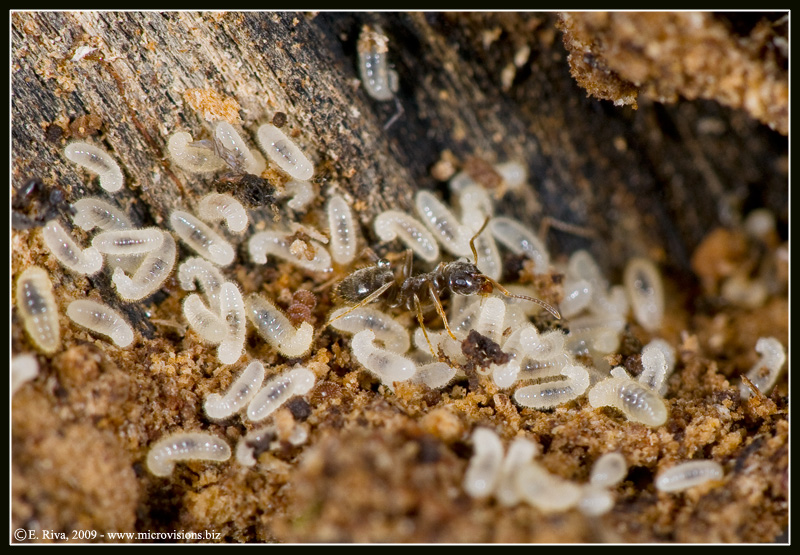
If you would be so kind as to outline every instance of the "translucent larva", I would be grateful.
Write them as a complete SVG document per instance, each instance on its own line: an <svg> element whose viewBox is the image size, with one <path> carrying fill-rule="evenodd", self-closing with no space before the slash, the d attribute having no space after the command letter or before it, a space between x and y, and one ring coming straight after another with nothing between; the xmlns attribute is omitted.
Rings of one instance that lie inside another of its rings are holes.
<svg viewBox="0 0 800 555"><path fill-rule="evenodd" d="M584 393L588 387L590 382L588 371L581 365L569 365L561 369L560 373L565 379L529 385L517 389L514 394L514 399L519 405L540 410L554 407L560 404L571 401Z"/></svg>
<svg viewBox="0 0 800 555"><path fill-rule="evenodd" d="M539 453L539 445L525 438L519 437L514 440L509 447L502 464L500 475L496 488L495 496L502 505L509 507L514 505L521 501L520 492L517 483L518 474L520 469L531 462Z"/></svg>
<svg viewBox="0 0 800 555"><path fill-rule="evenodd" d="M36 378L39 372L39 365L38 360L34 354L21 354L13 357L11 363L11 389L12 395L18 391L24 384Z"/></svg>
<svg viewBox="0 0 800 555"><path fill-rule="evenodd" d="M443 388L453 381L457 372L457 369L444 362L433 362L431 363L418 365L417 371L411 380L416 383L422 383L433 389Z"/></svg>
<svg viewBox="0 0 800 555"><path fill-rule="evenodd" d="M42 228L42 235L45 243L50 250L60 263L73 272L83 275L94 275L102 269L103 258L100 252L94 247L83 249L76 243L57 220L51 220Z"/></svg>
<svg viewBox="0 0 800 555"><path fill-rule="evenodd" d="M255 451L263 452L268 449L277 436L277 430L274 424L269 424L265 426L249 432L239 440L236 450L236 460L244 466L250 467L256 465Z"/></svg>
<svg viewBox="0 0 800 555"><path fill-rule="evenodd" d="M227 330L225 322L219 315L208 308L198 294L192 293L186 297L183 303L183 313L189 325L201 338L210 343L215 345L221 343L226 336Z"/></svg>
<svg viewBox="0 0 800 555"><path fill-rule="evenodd" d="M418 256L428 262L434 262L439 259L439 246L432 234L417 220L408 214L397 210L388 210L375 217L373 224L376 235L383 241L391 241L398 238Z"/></svg>
<svg viewBox="0 0 800 555"><path fill-rule="evenodd" d="M261 336L274 348L283 355L290 358L300 357L307 353L313 341L313 326L307 322L302 322L299 328L295 329L287 317L277 308L263 297L257 294L251 294L246 301L246 310L248 319L252 322Z"/></svg>
<svg viewBox="0 0 800 555"><path fill-rule="evenodd" d="M109 255L134 255L145 254L159 248L164 240L164 234L157 226L147 228L104 231L96 235L92 241L92 246L102 253Z"/></svg>
<svg viewBox="0 0 800 555"><path fill-rule="evenodd" d="M786 354L783 345L776 339L772 337L763 337L758 339L755 349L761 356L760 360L755 364L747 374L747 378L755 385L762 394L766 395L770 393L778 378L786 360ZM740 392L743 398L749 398L752 394L752 390L744 383L740 383Z"/></svg>
<svg viewBox="0 0 800 555"><path fill-rule="evenodd" d="M193 257L185 260L178 268L178 279L181 286L184 290L192 291L196 289L195 282L199 285L205 296L212 311L219 312L220 302L220 292L225 279L218 268L203 258L197 257Z"/></svg>
<svg viewBox="0 0 800 555"><path fill-rule="evenodd" d="M578 505L579 510L584 514L590 516L598 516L606 513L612 509L615 503L614 496L609 490L589 484L583 487Z"/></svg>
<svg viewBox="0 0 800 555"><path fill-rule="evenodd" d="M217 420L225 419L245 407L258 392L265 378L265 369L262 363L258 361L252 361L240 374L224 395L213 393L207 396L203 406L209 418Z"/></svg>
<svg viewBox="0 0 800 555"><path fill-rule="evenodd" d="M628 472L627 464L623 455L617 452L610 452L602 455L593 465L590 476L590 483L594 486L605 488L614 487L624 479Z"/></svg>
<svg viewBox="0 0 800 555"><path fill-rule="evenodd" d="M589 390L588 399L592 407L611 406L621 411L629 420L642 423L652 427L659 426L665 423L667 419L667 408L662 398L655 392L641 385L632 379L622 367L616 367L611 370L611 377L597 383Z"/></svg>
<svg viewBox="0 0 800 555"><path fill-rule="evenodd" d="M224 440L204 432L177 432L161 439L152 445L147 455L146 466L152 474L163 477L171 474L174 468L175 463L179 461L196 460L226 461L231 457L231 449Z"/></svg>
<svg viewBox="0 0 800 555"><path fill-rule="evenodd" d="M124 184L124 177L119 166L113 158L105 151L97 147L82 141L73 141L66 146L64 152L66 157L71 161L99 175L100 186L105 190L112 193L120 190Z"/></svg>
<svg viewBox="0 0 800 555"><path fill-rule="evenodd" d="M284 187L285 195L291 197L287 204L288 207L296 211L304 211L308 206L316 197L316 193L313 184L308 181L301 181L293 180L286 183Z"/></svg>
<svg viewBox="0 0 800 555"><path fill-rule="evenodd" d="M661 326L664 314L664 294L661 276L656 266L649 260L642 258L634 258L627 263L624 273L623 281L634 316L638 323L649 332L656 332Z"/></svg>
<svg viewBox="0 0 800 555"><path fill-rule="evenodd" d="M539 273L545 273L549 270L550 260L549 253L544 244L532 232L519 222L510 218L500 216L489 221L489 228L495 239L515 254L524 255L533 260L535 271Z"/></svg>
<svg viewBox="0 0 800 555"><path fill-rule="evenodd" d="M456 256L473 256L469 244L472 235L464 228L450 209L430 192L422 190L415 195L415 206L422 221L446 250Z"/></svg>
<svg viewBox="0 0 800 555"><path fill-rule="evenodd" d="M659 491L670 492L680 491L713 480L721 480L725 474L723 468L718 462L703 460L698 460L681 463L662 472L656 477L655 486Z"/></svg>
<svg viewBox="0 0 800 555"><path fill-rule="evenodd" d="M259 142L264 153L277 164L280 168L294 179L301 181L308 181L313 177L314 171L313 164L292 140L280 129L270 123L260 126L257 133Z"/></svg>
<svg viewBox="0 0 800 555"><path fill-rule="evenodd" d="M594 294L601 294L608 290L608 282L603 278L602 273L597 263L588 251L584 250L577 250L569 258L566 275L570 278L576 280L582 279L586 281L590 284Z"/></svg>
<svg viewBox="0 0 800 555"><path fill-rule="evenodd" d="M216 126L214 132L214 140L221 158L232 168L251 174L260 175L266 167L266 162L262 155L257 151L251 151L239 134L229 122L221 121Z"/></svg>
<svg viewBox="0 0 800 555"><path fill-rule="evenodd" d="M589 306L592 300L593 294L592 288L590 283L584 279L573 280L569 279L565 279L564 284L564 297L559 304L559 309L563 317L570 318L578 314Z"/></svg>
<svg viewBox="0 0 800 555"><path fill-rule="evenodd" d="M81 299L71 302L67 308L67 315L72 321L97 333L108 336L119 348L124 348L130 345L134 339L133 329L120 313L108 306L88 299Z"/></svg>
<svg viewBox="0 0 800 555"><path fill-rule="evenodd" d="M428 344L428 339L433 347L434 352L438 353L441 349L445 356L454 362L462 363L466 361L462 351L460 341L453 340L445 330L437 331L427 330L427 340L421 327L415 329L413 340L416 347L430 355L430 348Z"/></svg>
<svg viewBox="0 0 800 555"><path fill-rule="evenodd" d="M226 327L226 333L218 348L217 355L222 364L232 364L239 360L244 350L244 345L246 337L246 310L243 297L238 287L232 282L225 282L220 291L220 316Z"/></svg>
<svg viewBox="0 0 800 555"><path fill-rule="evenodd" d="M313 372L302 366L298 366L273 378L254 396L247 409L247 418L255 422L263 420L271 414L292 397L296 395L303 395L312 389L316 379Z"/></svg>
<svg viewBox="0 0 800 555"><path fill-rule="evenodd" d="M23 320L26 331L37 347L46 354L53 354L60 347L60 331L57 308L53 292L53 287L46 271L39 267L33 266L26 269L18 278L16 289L16 303Z"/></svg>
<svg viewBox="0 0 800 555"><path fill-rule="evenodd" d="M528 181L528 174L527 167L522 163L515 161L510 161L498 164L494 166L495 170L501 175L506 185L510 189L515 190L520 188Z"/></svg>
<svg viewBox="0 0 800 555"><path fill-rule="evenodd" d="M388 50L388 39L379 27L374 28L368 25L363 25L357 44L359 75L366 91L372 98L381 101L391 100L398 89L398 77L396 72L390 68L387 58Z"/></svg>
<svg viewBox="0 0 800 555"><path fill-rule="evenodd" d="M480 229L485 219L492 216L494 212L494 204L488 192L481 186L473 182L464 187L456 196L457 203L460 209L463 224L472 228L476 232Z"/></svg>
<svg viewBox="0 0 800 555"><path fill-rule="evenodd" d="M565 353L565 336L560 330L553 330L540 335L535 329L526 328L525 334L520 337L520 344L525 354L538 361L543 361L552 359L560 356Z"/></svg>
<svg viewBox="0 0 800 555"><path fill-rule="evenodd" d="M519 496L528 503L546 513L562 512L576 506L580 501L583 491L581 487L550 473L542 466L534 461L522 466L518 472L516 483L519 488Z"/></svg>
<svg viewBox="0 0 800 555"><path fill-rule="evenodd" d="M314 253L313 259L309 260L306 256L294 254L291 249L291 245L286 239L286 233L274 230L255 233L248 242L248 247L252 260L257 263L262 264L267 263L267 255L272 255L283 259L298 267L314 272L332 272L332 261L330 255L323 245L313 240L307 241Z"/></svg>
<svg viewBox="0 0 800 555"><path fill-rule="evenodd" d="M493 366L492 373L492 379L499 388L506 389L512 386L518 379L521 368L521 362L517 359L513 359L504 364Z"/></svg>
<svg viewBox="0 0 800 555"><path fill-rule="evenodd" d="M643 370L638 378L638 382L644 386L663 396L666 391L666 380L672 372L675 361L675 356L674 349L663 340L653 340L642 349L642 360Z"/></svg>
<svg viewBox="0 0 800 555"><path fill-rule="evenodd" d="M201 219L211 223L224 220L229 230L234 233L241 233L246 230L248 223L248 215L242 204L232 196L228 194L216 193L211 193L202 198L198 206L198 214Z"/></svg>
<svg viewBox="0 0 800 555"><path fill-rule="evenodd" d="M213 147L203 142L193 142L192 136L187 132L176 132L168 139L168 151L173 161L180 167L185 170L196 173L206 173L216 171L221 169L225 166L225 162L216 154Z"/></svg>
<svg viewBox="0 0 800 555"><path fill-rule="evenodd" d="M112 276L112 280L116 287L118 295L125 300L130 301L140 300L156 292L166 280L171 273L174 266L177 251L175 242L170 234L162 232L164 236L162 246L147 254L131 279L121 268L116 268Z"/></svg>
<svg viewBox="0 0 800 555"><path fill-rule="evenodd" d="M480 499L488 497L492 494L499 479L503 460L503 446L501 440L495 432L486 428L479 427L475 429L472 435L473 453L464 477L463 487L467 494L474 498Z"/></svg>
<svg viewBox="0 0 800 555"><path fill-rule="evenodd" d="M412 378L417 370L415 363L406 357L374 345L375 333L369 329L358 332L354 335L351 342L351 349L357 361L380 380L384 384L391 387L394 382L406 381Z"/></svg>
<svg viewBox="0 0 800 555"><path fill-rule="evenodd" d="M85 197L75 202L72 206L75 211L73 218L73 223L82 229L88 231L98 227L103 230L114 230L129 229L133 227L132 222L122 210L101 199L93 197Z"/></svg>
<svg viewBox="0 0 800 555"><path fill-rule="evenodd" d="M203 222L191 214L175 209L170 216L170 225L184 243L203 257L220 266L226 266L233 262L235 255L235 251L229 242Z"/></svg>
<svg viewBox="0 0 800 555"><path fill-rule="evenodd" d="M499 341L504 329L503 323L505 318L506 305L504 301L497 297L490 297L484 300L475 328L479 333L497 342Z"/></svg>
<svg viewBox="0 0 800 555"><path fill-rule="evenodd" d="M375 308L365 306L354 309L343 307L332 312L329 318L331 327L344 332L354 334L365 329L373 331L377 340L382 342L386 348L399 354L405 353L410 348L410 341L408 332L406 328L387 314ZM349 311L346 315L339 317L338 316Z"/></svg>
<svg viewBox="0 0 800 555"><path fill-rule="evenodd" d="M327 208L328 223L330 232L330 252L334 261L343 265L351 263L357 254L357 226L349 205L341 195L332 195L328 201Z"/></svg>

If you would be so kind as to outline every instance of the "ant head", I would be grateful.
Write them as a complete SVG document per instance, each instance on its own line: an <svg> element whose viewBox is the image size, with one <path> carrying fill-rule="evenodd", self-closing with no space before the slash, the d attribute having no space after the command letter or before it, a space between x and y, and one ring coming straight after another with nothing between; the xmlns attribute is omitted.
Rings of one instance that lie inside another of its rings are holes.
<svg viewBox="0 0 800 555"><path fill-rule="evenodd" d="M475 264L464 260L459 260L448 265L446 276L447 284L449 288L453 293L466 296L478 294L489 294L493 289L492 284L488 277L481 273Z"/></svg>

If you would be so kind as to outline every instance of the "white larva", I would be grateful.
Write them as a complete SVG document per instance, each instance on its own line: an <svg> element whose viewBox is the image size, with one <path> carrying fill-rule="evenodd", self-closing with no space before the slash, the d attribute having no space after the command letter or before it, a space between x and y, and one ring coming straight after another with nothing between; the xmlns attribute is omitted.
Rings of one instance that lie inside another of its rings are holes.
<svg viewBox="0 0 800 555"><path fill-rule="evenodd" d="M399 86L397 73L390 68L387 60L388 48L388 39L379 26L374 28L368 25L363 25L357 44L359 74L363 85L370 97L380 101L392 100Z"/></svg>
<svg viewBox="0 0 800 555"><path fill-rule="evenodd" d="M659 491L668 492L674 492L684 490L697 485L710 481L722 480L724 473L723 467L715 461L701 460L681 463L662 472L656 477L655 486Z"/></svg>
<svg viewBox="0 0 800 555"><path fill-rule="evenodd" d="M512 386L517 380L520 374L521 366L520 360L515 358L502 365L493 365L492 370L492 378L496 385L501 389L506 389Z"/></svg>
<svg viewBox="0 0 800 555"><path fill-rule="evenodd" d="M542 241L520 222L507 217L500 216L492 219L489 223L490 230L495 239L515 254L528 256L534 263L534 268L537 273L545 273L549 270L550 260L549 253Z"/></svg>
<svg viewBox="0 0 800 555"><path fill-rule="evenodd" d="M592 300L593 294L591 285L586 279L565 279L564 284L564 297L559 304L559 309L563 318L570 318L578 314L588 307Z"/></svg>
<svg viewBox="0 0 800 555"><path fill-rule="evenodd" d="M449 207L439 200L431 193L421 189L415 196L415 206L422 221L446 250L456 256L473 256L469 243L471 236L468 230L463 227Z"/></svg>
<svg viewBox="0 0 800 555"><path fill-rule="evenodd" d="M368 329L356 333L351 340L351 349L357 361L380 380L384 384L391 387L394 382L399 382L411 379L417 371L415 363L406 357L386 349L374 346L375 333Z"/></svg>
<svg viewBox="0 0 800 555"><path fill-rule="evenodd" d="M373 222L373 227L377 236L383 241L391 241L398 238L418 256L427 262L434 262L439 259L439 246L432 234L425 228L421 222L404 212L397 210L387 210L376 216Z"/></svg>
<svg viewBox="0 0 800 555"><path fill-rule="evenodd" d="M158 227L147 227L149 228L102 231L95 236L92 241L92 246L102 253L108 255L134 255L145 254L159 248L164 240L164 234Z"/></svg>
<svg viewBox="0 0 800 555"><path fill-rule="evenodd" d="M11 363L11 389L12 395L18 391L24 384L36 378L39 372L39 365L37 357L32 353L18 355L13 357Z"/></svg>
<svg viewBox="0 0 800 555"><path fill-rule="evenodd" d="M613 508L615 502L614 495L609 490L589 484L583 487L578 505L579 510L584 514L588 516L599 516L608 512Z"/></svg>
<svg viewBox="0 0 800 555"><path fill-rule="evenodd" d="M582 395L588 387L590 382L588 372L585 367L578 365L569 365L561 369L559 373L564 376L564 379L529 385L517 389L514 394L514 399L519 405L540 410L554 407L560 404L568 402Z"/></svg>
<svg viewBox="0 0 800 555"><path fill-rule="evenodd" d="M415 383L420 383L424 384L432 389L439 389L444 387L453 381L457 372L457 369L444 362L432 362L418 365L417 371L411 380Z"/></svg>
<svg viewBox="0 0 800 555"><path fill-rule="evenodd" d="M590 475L590 483L594 486L602 488L610 488L616 486L624 479L628 472L627 464L623 455L617 452L604 453L593 465Z"/></svg>
<svg viewBox="0 0 800 555"><path fill-rule="evenodd" d="M661 327L664 315L664 294L663 285L660 273L656 266L649 260L644 258L635 258L630 260L626 266L623 277L623 282L636 320L646 331L655 332Z"/></svg>
<svg viewBox="0 0 800 555"><path fill-rule="evenodd" d="M229 242L203 222L191 214L180 210L174 210L170 216L170 225L184 243L203 257L220 266L226 266L233 262L235 255L235 251Z"/></svg>
<svg viewBox="0 0 800 555"><path fill-rule="evenodd" d="M763 337L758 339L755 349L761 356L760 360L755 364L747 374L747 378L755 385L762 394L767 395L769 394L777 381L786 360L786 354L783 345L775 337ZM752 395L751 389L744 383L740 383L740 392L742 397L746 399Z"/></svg>
<svg viewBox="0 0 800 555"><path fill-rule="evenodd" d="M350 264L354 259L357 253L357 225L349 205L341 195L334 195L329 198L327 205L327 214L330 233L330 252L334 261L342 265Z"/></svg>
<svg viewBox="0 0 800 555"><path fill-rule="evenodd" d="M524 335L520 336L520 344L525 354L537 361L544 361L559 357L565 352L565 336L560 330L552 330L539 335L535 329L526 328L527 330Z"/></svg>
<svg viewBox="0 0 800 555"><path fill-rule="evenodd" d="M657 339L647 344L643 349L641 357L642 361L643 369L642 373L638 376L638 382L642 385L650 389L663 396L666 391L666 380L673 371L675 360L675 353L673 348L663 340Z"/></svg>
<svg viewBox="0 0 800 555"><path fill-rule="evenodd" d="M238 462L244 466L250 467L256 465L255 450L263 451L268 449L277 436L277 430L274 424L267 424L267 425L249 432L240 439L237 445L235 457Z"/></svg>
<svg viewBox="0 0 800 555"><path fill-rule="evenodd" d="M274 348L281 354L290 358L300 357L306 354L309 350L313 341L313 326L307 322L302 322L299 328L295 329L287 317L277 308L265 298L257 294L252 294L247 297L246 304L247 317L254 325L261 336Z"/></svg>
<svg viewBox="0 0 800 555"><path fill-rule="evenodd" d="M208 308L198 294L192 293L186 297L183 303L183 313L191 329L195 331L202 339L212 344L216 345L222 342L226 338L227 329L224 321L219 315Z"/></svg>
<svg viewBox="0 0 800 555"><path fill-rule="evenodd" d="M170 275L174 266L177 251L175 241L169 233L162 232L164 236L162 245L157 249L147 254L131 279L121 268L116 268L112 275L112 281L116 287L118 295L126 301L133 301L142 299L156 292Z"/></svg>
<svg viewBox="0 0 800 555"><path fill-rule="evenodd" d="M571 254L568 263L566 274L571 279L578 280L583 279L589 283L594 294L605 294L608 288L608 282L604 279L597 263L589 252L585 250L578 250Z"/></svg>
<svg viewBox="0 0 800 555"><path fill-rule="evenodd" d="M641 385L632 379L622 367L616 367L611 370L611 377L597 383L589 390L588 399L592 407L597 408L604 406L611 406L621 411L629 420L642 423L652 427L663 425L667 419L667 408L662 398L655 392Z"/></svg>
<svg viewBox="0 0 800 555"><path fill-rule="evenodd" d="M508 507L513 506L521 501L520 491L517 482L519 470L532 461L538 454L540 449L539 445L528 439L521 437L517 437L510 445L503 461L498 482L496 486L495 496L501 505Z"/></svg>
<svg viewBox="0 0 800 555"><path fill-rule="evenodd" d="M65 156L71 161L99 175L100 186L106 191L111 193L119 191L124 186L124 177L120 168L116 161L105 151L91 144L81 141L73 141L66 146L64 152Z"/></svg>
<svg viewBox="0 0 800 555"><path fill-rule="evenodd" d="M365 306L353 309L346 307L339 308L330 314L331 327L339 331L354 334L365 329L372 330L375 334L376 339L382 342L386 348L399 354L405 353L410 348L410 341L408 332L406 328L387 314L375 308ZM349 313L339 318L338 316L346 312Z"/></svg>
<svg viewBox="0 0 800 555"><path fill-rule="evenodd" d="M574 364L574 359L566 352L545 360L533 360L527 357L523 359L523 363L520 369L518 378L519 380L536 379L540 379L560 375L562 369L569 365Z"/></svg>
<svg viewBox="0 0 800 555"><path fill-rule="evenodd" d="M475 325L480 314L482 306L480 299L476 296L471 297L459 295L454 295L451 299L451 307L448 319L450 324L451 330L458 337L464 338Z"/></svg>
<svg viewBox="0 0 800 555"><path fill-rule="evenodd" d="M216 154L214 148L210 145L205 144L205 141L194 142L191 135L187 132L177 132L170 136L167 146L169 154L174 162L183 169L195 173L206 173L216 171L221 169L225 166L225 162Z"/></svg>
<svg viewBox="0 0 800 555"><path fill-rule="evenodd" d="M314 185L308 181L291 180L284 185L284 195L291 197L287 204L290 209L297 211L302 211L306 209L316 197Z"/></svg>
<svg viewBox="0 0 800 555"><path fill-rule="evenodd" d="M493 341L499 342L504 330L503 324L505 317L506 305L504 301L497 297L490 297L484 300L475 328L477 332L487 337Z"/></svg>
<svg viewBox="0 0 800 555"><path fill-rule="evenodd" d="M217 150L220 156L231 168L251 174L260 175L266 167L266 161L258 151L249 149L240 135L231 124L225 121L220 121L216 126L214 132L214 139Z"/></svg>
<svg viewBox="0 0 800 555"><path fill-rule="evenodd" d="M246 406L258 392L265 378L265 369L261 361L252 361L240 374L224 395L213 393L207 396L204 403L204 409L209 418L216 420L226 419Z"/></svg>
<svg viewBox="0 0 800 555"><path fill-rule="evenodd" d="M297 366L291 370L284 372L268 381L266 385L254 396L247 408L247 416L249 420L256 422L265 419L292 397L296 395L303 395L310 391L314 384L316 379L313 372L302 366Z"/></svg>
<svg viewBox="0 0 800 555"><path fill-rule="evenodd" d="M73 223L85 231L89 231L97 227L103 230L114 230L129 229L133 227L132 222L123 211L104 200L94 197L85 197L75 202L72 206L75 211L73 218Z"/></svg>
<svg viewBox="0 0 800 555"><path fill-rule="evenodd" d="M313 165L309 159L289 137L280 128L268 123L259 127L257 134L260 145L265 154L277 164L280 168L294 179L301 181L308 181L313 177L314 171Z"/></svg>
<svg viewBox="0 0 800 555"><path fill-rule="evenodd" d="M312 272L332 272L332 260L330 255L323 245L313 240L306 241L313 249L314 255L311 261L302 255L298 256L292 252L290 243L286 239L286 233L275 230L269 230L254 234L248 242L248 249L254 263L263 264L267 263L267 255L273 255L285 260L296 266Z"/></svg>
<svg viewBox="0 0 800 555"><path fill-rule="evenodd" d="M191 291L196 289L195 281L199 285L205 296L210 308L214 311L219 311L220 303L220 292L225 279L219 269L204 258L196 257L192 257L187 259L179 265L178 272L178 279L181 286L184 290Z"/></svg>
<svg viewBox="0 0 800 555"><path fill-rule="evenodd" d="M417 327L414 332L413 340L416 347L430 356L430 348L428 344L428 340L437 354L441 348L446 357L448 357L452 362L463 363L467 361L461 349L461 343L452 339L449 335L446 330L433 331L429 330L427 332L428 339L425 338L425 333L421 327Z"/></svg>
<svg viewBox="0 0 800 555"><path fill-rule="evenodd" d="M508 161L494 166L495 170L501 175L506 185L509 189L516 190L520 188L527 183L528 177L527 167L522 163L515 161Z"/></svg>
<svg viewBox="0 0 800 555"><path fill-rule="evenodd" d="M101 303L86 299L78 299L70 303L66 311L69 318L77 324L97 333L108 336L120 348L128 347L134 341L134 334L133 329L123 316L110 307Z"/></svg>
<svg viewBox="0 0 800 555"><path fill-rule="evenodd" d="M472 433L473 453L464 477L463 487L467 494L476 499L484 499L492 494L499 479L503 460L503 446L501 440L495 432L486 428L478 427Z"/></svg>
<svg viewBox="0 0 800 555"><path fill-rule="evenodd" d="M563 512L579 504L584 490L579 486L550 473L543 466L533 461L521 467L518 473L516 482L518 486L520 497L531 505L546 513Z"/></svg>
<svg viewBox="0 0 800 555"><path fill-rule="evenodd" d="M232 364L239 360L244 350L244 345L246 337L246 309L242 295L238 287L232 282L225 282L220 291L220 316L226 326L225 336L218 346L217 355L222 364Z"/></svg>
<svg viewBox="0 0 800 555"><path fill-rule="evenodd" d="M103 258L100 252L94 247L83 249L76 243L57 220L51 220L42 228L42 235L46 245L60 263L73 272L83 275L94 275L102 269Z"/></svg>
<svg viewBox="0 0 800 555"><path fill-rule="evenodd" d="M199 217L207 222L212 223L219 221L224 220L229 230L234 233L241 233L246 230L248 223L248 216L246 211L242 204L232 196L228 194L218 193L212 193L203 197L200 201L198 207L198 213Z"/></svg>
<svg viewBox="0 0 800 555"><path fill-rule="evenodd" d="M18 278L16 289L16 302L26 330L36 347L46 354L53 354L60 347L60 329L59 325L57 307L53 293L53 287L47 272L39 267L33 266L26 269Z"/></svg>
<svg viewBox="0 0 800 555"><path fill-rule="evenodd" d="M230 459L231 453L229 445L222 439L205 432L177 432L159 440L151 446L146 459L146 466L152 474L162 477L169 476L172 472L177 461L199 460L206 460L222 462Z"/></svg>

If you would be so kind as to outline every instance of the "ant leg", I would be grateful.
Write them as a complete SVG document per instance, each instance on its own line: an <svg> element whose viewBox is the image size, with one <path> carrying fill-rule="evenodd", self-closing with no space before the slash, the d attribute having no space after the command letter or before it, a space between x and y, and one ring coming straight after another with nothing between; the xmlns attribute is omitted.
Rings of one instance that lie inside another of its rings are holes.
<svg viewBox="0 0 800 555"><path fill-rule="evenodd" d="M452 339L458 340L450 328L448 320L438 295L432 283L428 282L427 286L435 307L444 324L445 328Z"/></svg>
<svg viewBox="0 0 800 555"><path fill-rule="evenodd" d="M379 297L395 283L391 281L383 285L360 302L341 314L330 320L325 324L327 326L340 318L345 316L349 314L353 311L375 300Z"/></svg>
<svg viewBox="0 0 800 555"><path fill-rule="evenodd" d="M439 358L433 347L432 343L430 342L424 322L423 315L419 298L415 293L413 296L414 303L416 311L416 316L430 349L431 353L434 357Z"/></svg>
<svg viewBox="0 0 800 555"><path fill-rule="evenodd" d="M387 130L404 114L404 110L403 106L400 102L396 96L394 98L395 102L396 110L395 114L390 118L382 129Z"/></svg>
<svg viewBox="0 0 800 555"><path fill-rule="evenodd" d="M490 216L487 216L484 222L479 230L474 234L470 240L470 247L472 251L474 258L474 263L477 267L478 260L478 256L476 248L474 242L477 237L484 231L490 219Z"/></svg>

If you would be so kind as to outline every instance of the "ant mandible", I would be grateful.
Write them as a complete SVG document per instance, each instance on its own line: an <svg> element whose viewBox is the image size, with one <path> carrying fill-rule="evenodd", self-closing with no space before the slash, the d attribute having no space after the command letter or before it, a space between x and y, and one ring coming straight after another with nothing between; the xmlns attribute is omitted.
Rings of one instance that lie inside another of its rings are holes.
<svg viewBox="0 0 800 555"><path fill-rule="evenodd" d="M442 262L431 272L412 275L413 252L409 249L405 251L403 264L395 270L387 259L381 259L374 265L357 270L342 280L335 288L335 294L345 302L354 306L327 323L329 324L355 310L384 296L382 300L388 307L402 307L415 313L432 353L436 355L429 339L423 320L422 299L428 296L442 320L445 328L452 339L457 340L450 327L439 296L445 291L464 296L478 295L487 296L496 288L507 297L522 299L537 303L558 319L562 318L558 310L542 300L523 295L512 294L494 279L480 272L477 266L477 253L474 243L475 238L483 232L489 221L488 216L479 231L471 238L470 244L475 264L463 259L450 262Z"/></svg>

